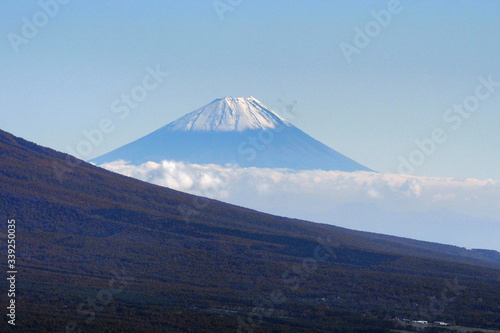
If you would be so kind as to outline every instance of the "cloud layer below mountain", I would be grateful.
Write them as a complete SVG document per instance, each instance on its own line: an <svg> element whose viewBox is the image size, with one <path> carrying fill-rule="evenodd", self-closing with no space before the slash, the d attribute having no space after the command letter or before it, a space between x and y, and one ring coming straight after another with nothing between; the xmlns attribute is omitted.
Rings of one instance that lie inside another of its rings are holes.
<svg viewBox="0 0 500 333"><path fill-rule="evenodd" d="M192 164L170 161L160 163L148 162L138 166L127 164L124 160L100 165L109 170L159 185L190 193L220 200L274 214L305 219L360 230L370 231L469 247L487 248L500 250L497 239L500 232L500 181L494 180L460 179L412 176L366 172L308 171L294 171L283 169L242 168L230 166Z"/></svg>

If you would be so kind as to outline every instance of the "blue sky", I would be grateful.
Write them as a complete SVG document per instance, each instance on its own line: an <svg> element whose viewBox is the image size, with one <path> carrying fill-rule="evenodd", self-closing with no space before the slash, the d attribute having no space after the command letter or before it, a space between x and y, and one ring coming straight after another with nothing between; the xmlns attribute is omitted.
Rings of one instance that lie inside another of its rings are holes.
<svg viewBox="0 0 500 333"><path fill-rule="evenodd" d="M500 179L500 86L495 89L455 128L456 122L446 122L443 117L449 109L475 95L481 77L500 83L500 2L484 0L479 4L469 1L385 1L301 1L219 0L232 9L218 14L213 1L84 1L70 0L44 21L41 5L36 1L10 2L3 4L0 14L0 128L40 144L64 151L85 139L83 131L98 128L102 119L110 119L115 127L92 151L88 158L94 157L134 140L219 97L226 96L253 96L276 111L283 111L284 104L296 102L294 124L315 138L370 168L383 172L398 172L401 158L418 157L416 140L427 143L435 129L441 129L446 135L413 171L415 175L459 178ZM170 74L138 104L124 120L111 111L113 102L139 85L149 69L157 67ZM339 46L344 43L355 46L356 26L363 31L378 24L379 31L371 32L370 42L347 60ZM21 44L13 48L12 34L22 37L26 20L32 24L38 19L41 27ZM372 13L388 9L388 5L398 9L385 27L375 22ZM56 0L41 0L46 4Z"/></svg>

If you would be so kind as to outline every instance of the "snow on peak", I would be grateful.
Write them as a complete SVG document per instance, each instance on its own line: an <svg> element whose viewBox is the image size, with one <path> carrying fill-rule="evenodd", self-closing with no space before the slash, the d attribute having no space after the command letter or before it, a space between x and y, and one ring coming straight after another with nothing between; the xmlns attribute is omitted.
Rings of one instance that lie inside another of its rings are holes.
<svg viewBox="0 0 500 333"><path fill-rule="evenodd" d="M181 131L243 131L249 129L272 129L282 125L290 125L287 121L282 118L253 97L249 97L231 97L219 98L204 106L174 121L167 126L170 130Z"/></svg>

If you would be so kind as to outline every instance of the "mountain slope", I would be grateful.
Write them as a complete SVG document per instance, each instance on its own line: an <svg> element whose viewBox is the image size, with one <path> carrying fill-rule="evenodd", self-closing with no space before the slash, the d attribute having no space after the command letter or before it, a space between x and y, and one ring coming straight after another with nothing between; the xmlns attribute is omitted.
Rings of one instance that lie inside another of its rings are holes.
<svg viewBox="0 0 500 333"><path fill-rule="evenodd" d="M146 136L91 161L98 164L119 160L125 160L135 164L141 164L150 161L172 160L203 164L235 164L246 167L287 168L298 170L320 169L325 170L360 171L370 171L369 169L339 153L306 134L282 118L253 97L243 98L226 97L217 99L205 106L190 113Z"/></svg>
<svg viewBox="0 0 500 333"><path fill-rule="evenodd" d="M16 219L17 268L19 272L18 325L21 330L33 332L124 331L148 332L155 331L209 331L232 332L239 330L298 332L380 331L398 324L385 320L396 316L433 320L457 321L462 324L493 328L500 326L499 297L500 260L497 252L467 251L455 247L353 231L326 225L277 217L156 186L115 174L0 131L0 210L3 220ZM451 281L457 281L461 293L445 301L441 295ZM6 331L5 320L0 330Z"/></svg>

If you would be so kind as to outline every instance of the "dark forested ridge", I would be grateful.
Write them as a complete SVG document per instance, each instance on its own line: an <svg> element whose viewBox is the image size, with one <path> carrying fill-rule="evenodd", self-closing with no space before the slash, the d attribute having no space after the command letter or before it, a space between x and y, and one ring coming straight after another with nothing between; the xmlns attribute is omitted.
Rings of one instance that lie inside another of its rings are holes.
<svg viewBox="0 0 500 333"><path fill-rule="evenodd" d="M384 332L401 326L403 318L454 323L466 326L494 329L500 327L500 255L496 251L475 250L349 230L332 226L278 217L208 199L197 197L115 174L0 131L0 207L2 222L2 257L6 258L7 219L16 220L16 261L18 273L16 284L16 330L29 332L309 332ZM2 306L6 306L8 285L4 282L1 293ZM5 319L0 332L9 329ZM7 270L5 258L1 265Z"/></svg>

